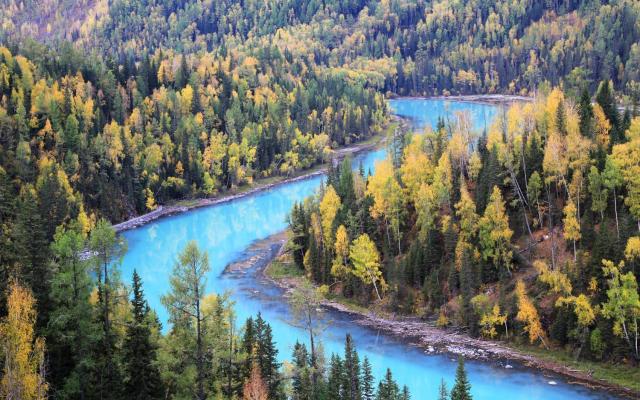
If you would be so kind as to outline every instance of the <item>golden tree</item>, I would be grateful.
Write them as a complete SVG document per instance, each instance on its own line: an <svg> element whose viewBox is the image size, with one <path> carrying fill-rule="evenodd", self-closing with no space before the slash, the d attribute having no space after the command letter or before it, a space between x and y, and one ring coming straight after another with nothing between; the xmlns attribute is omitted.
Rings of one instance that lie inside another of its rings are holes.
<svg viewBox="0 0 640 400"><path fill-rule="evenodd" d="M14 281L11 285L7 302L8 314L0 324L0 342L3 365L3 374L0 384L0 397L9 400L38 400L47 398L48 385L45 380L44 365L45 344L43 339L35 336L34 327L36 317L35 300L30 291Z"/></svg>
<svg viewBox="0 0 640 400"><path fill-rule="evenodd" d="M580 224L577 217L577 210L573 202L570 200L564 208L563 212L565 216L563 220L564 224L564 235L566 239L574 241L573 242L574 262L577 258L576 242L581 239Z"/></svg>
<svg viewBox="0 0 640 400"><path fill-rule="evenodd" d="M342 278L348 274L347 264L349 255L349 242L348 233L344 225L340 225L336 231L335 248L335 258L332 265L331 273L334 277L338 278Z"/></svg>
<svg viewBox="0 0 640 400"><path fill-rule="evenodd" d="M333 242L332 239L333 234L332 233L333 223L341 204L340 198L333 187L329 185L326 190L319 206L321 218L321 222L324 242L326 247L330 247Z"/></svg>
<svg viewBox="0 0 640 400"><path fill-rule="evenodd" d="M512 252L510 246L510 242L513 232L509 227L509 222L503 198L499 188L494 186L490 199L483 216L479 222L479 234L482 256L484 260L491 260L498 271L502 266L510 275Z"/></svg>
<svg viewBox="0 0 640 400"><path fill-rule="evenodd" d="M386 159L376 164L375 174L370 177L367 192L374 198L374 203L371 207L370 211L372 217L378 219L383 217L387 234L387 238L390 246L389 224L392 227L397 240L399 254L401 252L400 243L401 243L400 228L401 221L400 216L404 202L402 189L396 179L392 164L390 160Z"/></svg>
<svg viewBox="0 0 640 400"><path fill-rule="evenodd" d="M518 306L518 312L516 316L516 320L524 324L524 330L528 335L530 343L534 343L538 339L542 342L545 347L547 347L544 339L545 337L545 333L540 320L538 312L530 298L528 297L524 283L522 280L518 280L516 284L516 288L515 292Z"/></svg>
<svg viewBox="0 0 640 400"><path fill-rule="evenodd" d="M380 257L374 242L369 237L367 234L363 234L354 241L350 248L350 258L353 264L354 268L352 273L364 283L373 285L378 299L381 300L380 292L386 287L386 283L383 277L380 267ZM377 287L379 282L381 290Z"/></svg>

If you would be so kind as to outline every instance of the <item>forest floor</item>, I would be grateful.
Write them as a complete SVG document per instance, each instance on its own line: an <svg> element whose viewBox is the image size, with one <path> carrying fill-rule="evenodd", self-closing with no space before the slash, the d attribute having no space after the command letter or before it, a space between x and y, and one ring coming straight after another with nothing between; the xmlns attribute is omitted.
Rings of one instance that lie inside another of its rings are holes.
<svg viewBox="0 0 640 400"><path fill-rule="evenodd" d="M576 361L563 349L545 349L538 347L469 337L462 329L437 327L435 322L414 317L399 316L385 311L375 311L340 297L332 297L323 302L324 307L339 312L351 315L354 323L380 331L421 349L428 354L449 354L466 358L487 361L497 361L506 368L512 367L509 363L514 363L546 373L560 375L572 384L579 384L588 388L607 391L616 395L634 399L640 398L640 368L587 361ZM259 273L271 282L284 290L287 296L306 278L286 255L286 246L282 245L279 256L272 261L261 265ZM549 376L549 384L554 384L553 377ZM282 243L282 235L274 238Z"/></svg>

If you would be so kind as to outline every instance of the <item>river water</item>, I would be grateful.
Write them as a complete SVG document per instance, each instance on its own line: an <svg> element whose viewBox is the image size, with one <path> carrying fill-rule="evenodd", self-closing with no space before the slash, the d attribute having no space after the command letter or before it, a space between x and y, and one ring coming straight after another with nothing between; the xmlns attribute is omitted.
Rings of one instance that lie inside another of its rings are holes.
<svg viewBox="0 0 640 400"><path fill-rule="evenodd" d="M167 313L159 298L169 290L169 277L177 255L189 241L195 240L201 248L208 252L211 268L207 284L208 291L219 293L230 291L239 323L260 311L272 327L282 361L291 359L292 348L296 341L307 342L307 335L289 324L290 310L282 291L255 275L255 271L224 273L227 264L247 257L247 249L254 243L286 229L286 217L294 203L314 193L323 178L316 176L308 179L280 185L264 191L226 203L190 211L186 213L164 218L123 233L130 247L121 267L123 279L129 281L135 267L143 280L145 293L151 307L156 310L162 322L166 325ZM327 357L333 352L341 353L346 333L352 334L362 359L365 355L370 359L376 379L382 378L388 366L399 384L408 386L414 399L435 399L441 378L445 379L451 389L456 368L455 355L428 355L423 351L374 330L356 325L351 316L329 310L325 315L327 327L322 334L321 340ZM517 366L507 370L501 363L470 361L466 363L474 399L570 399L574 400L614 398L609 395L566 383L563 378L556 376L545 376L540 372ZM492 105L454 101L414 99L390 100L390 106L394 113L409 119L417 130L430 125L434 127L439 117L452 118L457 111L468 112L477 131L485 129L496 115L498 108ZM381 149L358 155L352 164L356 169L361 161L366 170L374 170L375 162L386 157L386 150Z"/></svg>

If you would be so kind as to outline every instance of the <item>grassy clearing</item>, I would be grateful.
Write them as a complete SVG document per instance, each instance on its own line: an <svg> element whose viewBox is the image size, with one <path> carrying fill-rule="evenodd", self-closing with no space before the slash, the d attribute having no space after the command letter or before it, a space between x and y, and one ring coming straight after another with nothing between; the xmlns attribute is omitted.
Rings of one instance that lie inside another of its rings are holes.
<svg viewBox="0 0 640 400"><path fill-rule="evenodd" d="M547 350L542 348L526 345L509 344L509 346L514 348L524 353L532 355L543 360L555 362L566 366L573 369L585 372L591 371L594 378L634 390L640 393L640 368L622 364L613 364L609 363L580 360L574 360L571 354L561 349L555 349Z"/></svg>
<svg viewBox="0 0 640 400"><path fill-rule="evenodd" d="M340 304L344 306L348 309L354 312L365 314L367 314L371 311L371 307L364 306L352 299L346 298L340 295L329 293L327 296L327 300L335 302Z"/></svg>
<svg viewBox="0 0 640 400"><path fill-rule="evenodd" d="M273 261L267 268L265 272L267 276L272 277L270 278L275 279L294 278L301 277L305 274L295 264L292 260L287 259L287 257L282 257Z"/></svg>

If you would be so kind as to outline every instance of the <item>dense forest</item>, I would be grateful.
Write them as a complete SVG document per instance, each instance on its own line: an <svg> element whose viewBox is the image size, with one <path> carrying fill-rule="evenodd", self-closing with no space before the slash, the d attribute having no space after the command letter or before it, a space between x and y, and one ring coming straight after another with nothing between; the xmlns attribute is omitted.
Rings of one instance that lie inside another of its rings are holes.
<svg viewBox="0 0 640 400"><path fill-rule="evenodd" d="M191 244L179 255L163 303L171 315L166 333L145 300L141 277L121 277L118 264L127 248L110 225L179 200L210 197L247 187L259 179L289 177L322 163L329 166L328 180L317 196L295 207L291 215L291 257L322 291L406 315L435 316L441 326L455 325L490 339L527 340L547 347L566 346L579 358L638 364L640 221L640 121L634 114L640 101L640 3L634 0L502 1L222 0L43 0L4 0L0 13L0 376L0 396L12 399L228 398L273 399L408 399L389 374L375 387L368 359L360 361L351 338L346 338L344 354L325 359L320 349L297 345L290 364L280 365L268 322L258 316L237 327L230 298L203 292L208 266L207 254ZM391 126L386 98L398 95L444 95L471 93L527 94L535 100L507 109L487 132L473 132L465 114L422 135L395 136L389 161L377 165L375 174L353 173L348 159L340 167L332 162L336 149L371 139ZM441 398L469 399L469 386L461 362L451 394L442 386Z"/></svg>
<svg viewBox="0 0 640 400"><path fill-rule="evenodd" d="M373 175L353 171L348 159L337 168L331 168L326 183L315 197L295 206L290 215L291 253L296 264L318 285L327 285L330 291L366 305L375 303L398 313L437 317L438 326L462 326L472 335L536 343L571 347L577 358L638 361L640 302L638 289L640 232L640 205L638 197L640 117L620 116L609 81L603 81L595 95L595 104L586 89L576 104L558 88L539 95L532 103L517 103L504 110L486 133L472 131L468 115L460 114L452 123L392 142L388 159L377 164Z"/></svg>
<svg viewBox="0 0 640 400"><path fill-rule="evenodd" d="M34 7L31 1L10 2L4 19L5 37L16 41L31 36L52 44L67 40L109 58L112 64L125 67L145 54L168 47L184 54L210 52L223 57L229 52L245 47L257 52L270 44L300 55L315 65L325 68L352 71L379 88L398 94L435 94L488 92L531 93L541 82L548 81L553 85L564 84L569 91L580 90L586 84L593 91L601 79L610 79L637 102L640 95L640 25L640 6L633 0L483 1L409 0L374 1L354 0L306 1L298 0L276 1L147 1L133 2L118 0L110 2L91 0L79 2L48 0Z"/></svg>

